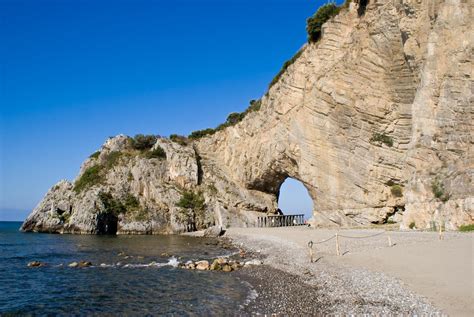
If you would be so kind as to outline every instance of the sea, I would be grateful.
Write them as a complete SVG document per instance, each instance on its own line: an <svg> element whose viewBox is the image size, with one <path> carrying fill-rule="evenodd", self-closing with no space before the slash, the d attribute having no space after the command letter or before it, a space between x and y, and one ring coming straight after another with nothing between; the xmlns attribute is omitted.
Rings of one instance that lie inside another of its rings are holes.
<svg viewBox="0 0 474 317"><path fill-rule="evenodd" d="M210 271L194 271L177 268L177 263L192 260L212 259L217 257L231 255L235 250L225 248L211 239L172 235L150 236L112 236L24 233L19 231L22 222L0 222L0 315L117 315L220 316L237 315L255 294L250 284L239 278L238 274ZM70 268L69 263L89 260L94 265L84 268ZM46 262L46 266L33 268L26 266L31 261Z"/></svg>

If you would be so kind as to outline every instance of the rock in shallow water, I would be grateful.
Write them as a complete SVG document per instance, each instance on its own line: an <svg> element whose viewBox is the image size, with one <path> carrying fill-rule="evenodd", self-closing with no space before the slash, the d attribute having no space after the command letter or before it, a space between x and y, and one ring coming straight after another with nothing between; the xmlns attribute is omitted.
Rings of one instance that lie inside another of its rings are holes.
<svg viewBox="0 0 474 317"><path fill-rule="evenodd" d="M209 262L206 260L201 260L203 261L198 261L195 263L197 271L198 270L208 270L209 268Z"/></svg>
<svg viewBox="0 0 474 317"><path fill-rule="evenodd" d="M88 267L92 266L92 263L88 261L81 261L77 262L73 262L68 265L68 267L74 268L78 268L79 266L79 268Z"/></svg>
<svg viewBox="0 0 474 317"><path fill-rule="evenodd" d="M26 265L29 267L39 267L46 266L46 263L45 263L38 261L33 261L31 262L30 262Z"/></svg>
<svg viewBox="0 0 474 317"><path fill-rule="evenodd" d="M222 267L222 271L225 272L231 272L233 270L231 266L228 264L224 264Z"/></svg>
<svg viewBox="0 0 474 317"><path fill-rule="evenodd" d="M215 259L212 263L210 267L210 270L219 270L221 269L218 259Z"/></svg>

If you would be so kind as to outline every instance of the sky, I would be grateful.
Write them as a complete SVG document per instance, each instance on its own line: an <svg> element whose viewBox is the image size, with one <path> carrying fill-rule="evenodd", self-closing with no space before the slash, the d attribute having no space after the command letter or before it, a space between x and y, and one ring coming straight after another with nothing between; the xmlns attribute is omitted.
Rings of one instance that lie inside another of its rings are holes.
<svg viewBox="0 0 474 317"><path fill-rule="evenodd" d="M0 220L23 220L51 186L61 179L73 180L78 173L81 162L98 149L109 136L120 134L134 135L140 133L167 136L173 133L186 135L195 130L218 126L231 112L244 111L250 100L260 98L266 91L268 84L281 67L306 41L305 22L324 1L304 0L195 0L152 1L138 0L95 1L83 0L0 0ZM310 214L312 204L304 187L295 181L282 185L280 209Z"/></svg>

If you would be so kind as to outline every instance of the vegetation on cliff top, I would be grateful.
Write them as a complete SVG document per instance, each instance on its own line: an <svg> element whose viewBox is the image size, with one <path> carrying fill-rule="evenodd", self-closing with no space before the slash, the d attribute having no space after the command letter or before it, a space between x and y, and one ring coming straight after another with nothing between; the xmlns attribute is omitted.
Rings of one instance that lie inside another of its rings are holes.
<svg viewBox="0 0 474 317"><path fill-rule="evenodd" d="M321 37L322 25L330 19L339 13L341 9L348 6L351 1L350 0L346 0L342 6L338 6L334 3L329 3L319 7L315 14L311 17L307 19L307 24L306 28L308 35L308 42L311 43L317 42ZM258 111L261 105L261 100L252 100L249 107L243 113L231 113L228 117L225 123L222 124L215 128L210 128L194 131L187 138L194 140L199 139L203 137L212 135L230 126L232 126L243 120L243 119L249 112ZM277 83L290 66L301 56L304 51L304 46L291 58L285 62L280 70L271 81L268 88L270 88ZM177 135L172 135L174 141L184 145L185 143L183 139L179 139Z"/></svg>
<svg viewBox="0 0 474 317"><path fill-rule="evenodd" d="M117 165L124 153L117 151L113 151L115 152L111 152L106 156L104 161L96 164L87 168L83 173L79 179L77 179L74 185L74 190L77 194L84 190L104 182L106 173L112 168Z"/></svg>
<svg viewBox="0 0 474 317"><path fill-rule="evenodd" d="M221 124L215 128L209 128L201 130L193 131L188 137L189 139L194 140L199 139L203 137L215 134L215 133L224 129L230 126L233 126L242 121L249 113L254 112L260 110L261 104L261 99L257 100L251 100L248 108L244 111L240 113L233 113L229 114L225 122Z"/></svg>
<svg viewBox="0 0 474 317"><path fill-rule="evenodd" d="M86 169L79 179L75 181L74 188L75 193L79 193L85 189L101 183L102 179L101 175L101 171L102 169L100 165L95 165Z"/></svg>
<svg viewBox="0 0 474 317"><path fill-rule="evenodd" d="M313 16L307 19L307 23L306 30L308 34L308 42L311 43L317 42L321 38L322 32L322 28L323 24L336 15L340 12L341 8L334 3L328 3L318 8L318 9Z"/></svg>
<svg viewBox="0 0 474 317"><path fill-rule="evenodd" d="M183 146L186 146L189 142L188 143L188 138L184 136L176 134L171 134L169 137L170 140Z"/></svg>
<svg viewBox="0 0 474 317"><path fill-rule="evenodd" d="M74 185L74 190L77 194L96 185L104 183L107 173L114 167L120 164L121 160L132 156L139 155L148 159L166 159L166 153L163 148L158 145L155 146L158 137L153 135L147 135L139 134L134 137L129 139L129 144L128 148L121 151L113 151L109 153L102 159L86 169L80 177L76 181ZM92 154L90 157L96 160L99 157L100 153L99 151Z"/></svg>
<svg viewBox="0 0 474 317"><path fill-rule="evenodd" d="M335 2L325 4L318 8L314 15L308 18L306 28L308 40L308 43L314 43L318 42L321 38L322 34L322 26L329 20L333 17L337 15L343 8L347 8L352 0L346 0L343 5L337 6ZM304 48L302 48L291 58L285 62L280 70L277 74L272 80L269 85L269 89L275 84L277 83L288 68L290 66L303 54Z"/></svg>
<svg viewBox="0 0 474 317"><path fill-rule="evenodd" d="M101 152L99 151L97 151L93 153L88 157L92 159L97 159L99 156Z"/></svg>
<svg viewBox="0 0 474 317"><path fill-rule="evenodd" d="M143 151L148 150L152 148L156 142L158 138L158 136L153 135L149 135L137 134L132 138L128 139L130 140L130 144L132 148L139 151Z"/></svg>
<svg viewBox="0 0 474 317"><path fill-rule="evenodd" d="M156 146L156 148L145 153L145 157L150 159L154 158L161 159L166 159L166 153L162 147L158 146Z"/></svg>
<svg viewBox="0 0 474 317"><path fill-rule="evenodd" d="M288 68L290 66L301 56L304 50L304 48L302 48L290 59L285 62L279 72L275 76L272 80L269 85L269 89L280 80L280 79L286 71Z"/></svg>

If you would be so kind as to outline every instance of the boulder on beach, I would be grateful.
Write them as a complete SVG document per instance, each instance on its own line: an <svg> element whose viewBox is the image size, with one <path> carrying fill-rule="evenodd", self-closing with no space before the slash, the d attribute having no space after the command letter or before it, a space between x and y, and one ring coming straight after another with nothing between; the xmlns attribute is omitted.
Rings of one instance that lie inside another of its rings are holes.
<svg viewBox="0 0 474 317"><path fill-rule="evenodd" d="M222 236L225 232L221 226L215 225L216 226L212 226L206 229L203 234L204 237L218 237Z"/></svg>

